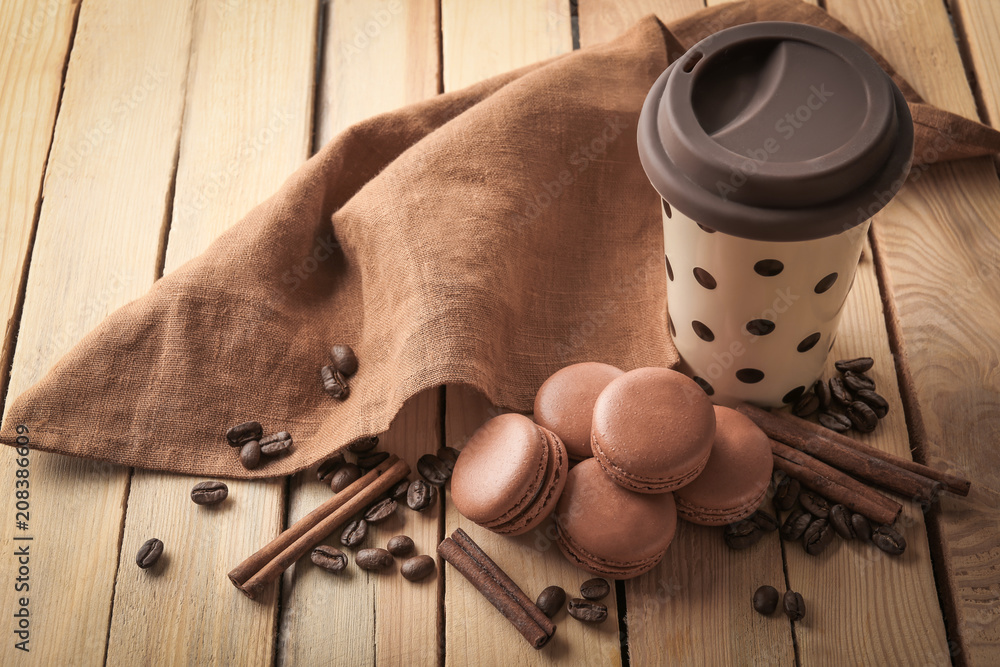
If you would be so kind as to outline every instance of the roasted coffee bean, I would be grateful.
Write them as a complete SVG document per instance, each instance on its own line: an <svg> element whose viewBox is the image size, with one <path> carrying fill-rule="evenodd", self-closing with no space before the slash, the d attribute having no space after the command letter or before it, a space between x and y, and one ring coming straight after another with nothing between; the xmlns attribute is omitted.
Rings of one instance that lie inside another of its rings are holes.
<svg viewBox="0 0 1000 667"><path fill-rule="evenodd" d="M366 436L358 439L349 444L347 448L350 452L357 454L367 453L379 445L379 436Z"/></svg>
<svg viewBox="0 0 1000 667"><path fill-rule="evenodd" d="M259 464L261 456L261 451L259 441L255 440L250 440L243 444L240 453L240 459L242 464L246 469L251 470L257 468Z"/></svg>
<svg viewBox="0 0 1000 667"><path fill-rule="evenodd" d="M776 610L779 599L778 591L772 586L767 585L763 585L756 590L752 598L752 605L755 611L764 615L770 615Z"/></svg>
<svg viewBox="0 0 1000 667"><path fill-rule="evenodd" d="M330 572L337 573L342 571L346 568L348 561L347 556L340 550L334 547L325 545L321 545L313 549L310 558L313 563L319 567Z"/></svg>
<svg viewBox="0 0 1000 667"><path fill-rule="evenodd" d="M834 530L827 519L816 519L810 523L803 535L803 545L807 553L811 555L817 555L823 552L833 540L835 535Z"/></svg>
<svg viewBox="0 0 1000 667"><path fill-rule="evenodd" d="M391 566L393 562L393 557L387 550L379 548L368 548L359 550L355 557L356 562L361 569L365 570L374 571L383 570Z"/></svg>
<svg viewBox="0 0 1000 667"><path fill-rule="evenodd" d="M792 411L797 417L806 417L815 413L820 407L820 400L813 391L803 395L795 404Z"/></svg>
<svg viewBox="0 0 1000 667"><path fill-rule="evenodd" d="M359 519L351 522L346 526L342 532L340 540L343 545L352 548L359 546L365 539L367 535L368 525L364 519Z"/></svg>
<svg viewBox="0 0 1000 667"><path fill-rule="evenodd" d="M357 458L357 465L364 470L369 470L376 467L384 461L389 458L390 454L387 452L381 451L383 452L372 452L360 455Z"/></svg>
<svg viewBox="0 0 1000 667"><path fill-rule="evenodd" d="M900 533L890 526L884 525L875 529L872 534L872 542L880 549L890 555L900 555L905 551L906 545L905 539Z"/></svg>
<svg viewBox="0 0 1000 667"><path fill-rule="evenodd" d="M290 448L293 443L291 435L287 432L283 431L265 437L260 440L261 453L267 456L274 456L284 452Z"/></svg>
<svg viewBox="0 0 1000 667"><path fill-rule="evenodd" d="M842 433L848 431L852 426L851 420L842 413L832 411L819 414L818 419L820 424L825 427L836 432Z"/></svg>
<svg viewBox="0 0 1000 667"><path fill-rule="evenodd" d="M850 420L855 429L861 432L870 432L874 430L878 424L878 417L871 407L865 403L860 401L854 401L846 410L846 415Z"/></svg>
<svg viewBox="0 0 1000 667"><path fill-rule="evenodd" d="M335 344L330 351L330 357L334 368L345 376L351 376L358 370L358 361L354 351L349 345L343 344Z"/></svg>
<svg viewBox="0 0 1000 667"><path fill-rule="evenodd" d="M135 559L138 566L143 569L147 569L151 567L158 561L162 554L164 547L163 542L156 538L151 538L142 544L137 553Z"/></svg>
<svg viewBox="0 0 1000 667"><path fill-rule="evenodd" d="M831 391L828 383L821 379L814 384L813 391L819 400L819 409L825 411L830 407L832 399Z"/></svg>
<svg viewBox="0 0 1000 667"><path fill-rule="evenodd" d="M569 614L577 620L588 623L600 623L606 620L608 613L607 607L604 603L578 598L574 598L569 601L567 609Z"/></svg>
<svg viewBox="0 0 1000 667"><path fill-rule="evenodd" d="M862 373L867 371L873 367L875 361L870 357L861 357L856 359L846 360L842 360L835 362L835 366L836 370L842 373L852 372L855 373Z"/></svg>
<svg viewBox="0 0 1000 667"><path fill-rule="evenodd" d="M240 446L250 440L259 440L262 434L262 426L259 422L253 421L249 421L237 425L230 428L226 433L226 438L231 446Z"/></svg>
<svg viewBox="0 0 1000 667"><path fill-rule="evenodd" d="M838 377L834 377L829 380L830 391L835 403L844 406L849 405L852 400L850 393L846 387L842 378Z"/></svg>
<svg viewBox="0 0 1000 667"><path fill-rule="evenodd" d="M858 539L865 542L871 541L872 537L872 528L871 523L868 518L861 514L854 512L851 516L851 523L854 535Z"/></svg>
<svg viewBox="0 0 1000 667"><path fill-rule="evenodd" d="M566 594L563 588L555 585L546 588L540 593L535 603L547 617L552 618L556 614L566 601Z"/></svg>
<svg viewBox="0 0 1000 667"><path fill-rule="evenodd" d="M443 486L451 476L451 468L447 465L438 457L432 454L426 454L418 459L417 466L418 472L431 484L437 486Z"/></svg>
<svg viewBox="0 0 1000 667"><path fill-rule="evenodd" d="M406 556L414 551L415 545L412 539L405 535L398 535L391 538L387 544L387 550L394 556Z"/></svg>
<svg viewBox="0 0 1000 667"><path fill-rule="evenodd" d="M855 538L855 532L851 520L851 511L841 504L835 504L830 508L829 515L829 522L836 532L844 539L851 540Z"/></svg>
<svg viewBox="0 0 1000 667"><path fill-rule="evenodd" d="M779 524L776 518L769 513L762 510L758 510L748 518L753 523L763 532L772 532L778 529Z"/></svg>
<svg viewBox="0 0 1000 667"><path fill-rule="evenodd" d="M799 593L789 590L784 594L783 601L783 610L790 620L795 621L801 620L805 615L805 607L803 598Z"/></svg>
<svg viewBox="0 0 1000 667"><path fill-rule="evenodd" d="M787 541L792 541L800 539L810 524L813 520L813 516L808 512L800 508L794 510L787 516L780 529L781 538Z"/></svg>
<svg viewBox="0 0 1000 667"><path fill-rule="evenodd" d="M331 488L335 493L339 493L362 477L362 471L358 466L352 463L345 463L334 471L330 478L330 484Z"/></svg>
<svg viewBox="0 0 1000 667"><path fill-rule="evenodd" d="M197 484L193 487L190 493L192 501L199 505L211 505L224 501L228 495L228 486L224 483L220 481L206 481Z"/></svg>
<svg viewBox="0 0 1000 667"><path fill-rule="evenodd" d="M320 371L321 377L325 391L333 397L344 401L349 395L349 387L344 375L330 366L323 366Z"/></svg>
<svg viewBox="0 0 1000 667"><path fill-rule="evenodd" d="M423 511L433 504L435 497L435 492L433 487L428 484L423 480L414 480L409 486L407 493L406 501L409 508L416 511Z"/></svg>
<svg viewBox="0 0 1000 667"><path fill-rule="evenodd" d="M457 449L445 446L439 449L436 454L446 466L453 470L455 464L460 453Z"/></svg>
<svg viewBox="0 0 1000 667"><path fill-rule="evenodd" d="M868 405L874 412L879 419L884 418L889 410L889 405L885 398L872 390L862 389L857 392L855 397L860 401Z"/></svg>
<svg viewBox="0 0 1000 667"><path fill-rule="evenodd" d="M418 581L426 578L436 571L436 565L434 559L428 555L419 555L407 559L401 564L400 571L403 577L410 581Z"/></svg>
<svg viewBox="0 0 1000 667"><path fill-rule="evenodd" d="M848 372L844 374L844 384L850 391L855 392L862 390L867 390L874 391L876 387L874 380L862 373L856 373Z"/></svg>
<svg viewBox="0 0 1000 667"><path fill-rule="evenodd" d="M343 465L345 461L343 454L338 453L322 462L317 470L317 477L319 481L328 482L331 477L339 466Z"/></svg>
<svg viewBox="0 0 1000 667"><path fill-rule="evenodd" d="M754 523L747 520L743 520L732 524L728 524L724 529L724 541L731 549L738 550L749 548L758 542L763 537L763 532Z"/></svg>
<svg viewBox="0 0 1000 667"><path fill-rule="evenodd" d="M796 503L800 494L801 486L798 480L784 476L781 481L777 484L774 497L774 503L777 509L784 511L790 510Z"/></svg>
<svg viewBox="0 0 1000 667"><path fill-rule="evenodd" d="M390 498L386 498L371 506L365 513L364 518L369 524L378 523L385 520L394 514L397 508L397 502Z"/></svg>
<svg viewBox="0 0 1000 667"><path fill-rule="evenodd" d="M580 590L582 597L588 600L601 600L609 594L611 589L608 581L602 578L598 577L587 580L581 585Z"/></svg>
<svg viewBox="0 0 1000 667"><path fill-rule="evenodd" d="M805 510L817 518L827 518L829 515L830 505L828 501L824 498L811 491L807 490L800 493L799 499L800 503Z"/></svg>
<svg viewBox="0 0 1000 667"><path fill-rule="evenodd" d="M406 501L408 488L411 480L405 479L397 483L390 492L389 496L398 503L402 503Z"/></svg>

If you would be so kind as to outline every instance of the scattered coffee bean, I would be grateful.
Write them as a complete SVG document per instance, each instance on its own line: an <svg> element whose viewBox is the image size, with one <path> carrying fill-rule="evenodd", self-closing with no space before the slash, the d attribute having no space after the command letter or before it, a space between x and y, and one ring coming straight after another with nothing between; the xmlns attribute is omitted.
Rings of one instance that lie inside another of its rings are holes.
<svg viewBox="0 0 1000 667"><path fill-rule="evenodd" d="M607 607L604 603L578 598L572 598L568 604L568 613L574 618L580 621L588 623L600 623L606 620L608 613Z"/></svg>
<svg viewBox="0 0 1000 667"><path fill-rule="evenodd" d="M601 600L610 593L610 583L601 577L590 579L581 584L580 590L582 597L588 600Z"/></svg>
<svg viewBox="0 0 1000 667"><path fill-rule="evenodd" d="M396 535L389 540L387 544L387 550L394 556L406 556L414 551L415 545L412 539L405 535Z"/></svg>
<svg viewBox="0 0 1000 667"><path fill-rule="evenodd" d="M330 484L331 488L335 493L339 493L362 477L362 471L358 466L352 463L345 463L334 471L330 478Z"/></svg>
<svg viewBox="0 0 1000 667"><path fill-rule="evenodd" d="M872 527L870 522L866 516L854 512L851 516L851 523L854 535L861 541L868 542L872 540Z"/></svg>
<svg viewBox="0 0 1000 667"><path fill-rule="evenodd" d="M811 555L818 555L824 551L834 539L834 530L827 519L816 519L809 524L802 537L804 547L807 553Z"/></svg>
<svg viewBox="0 0 1000 667"><path fill-rule="evenodd" d="M872 390L863 389L856 392L856 398L869 406L874 412L879 419L885 418L890 406L884 397Z"/></svg>
<svg viewBox="0 0 1000 667"><path fill-rule="evenodd" d="M862 373L867 371L873 367L875 361L870 357L861 357L856 359L846 360L842 360L835 362L835 366L836 370L842 373L852 372L855 373Z"/></svg>
<svg viewBox="0 0 1000 667"><path fill-rule="evenodd" d="M813 391L819 400L819 409L825 411L830 407L832 398L831 390L827 382L821 379L814 384Z"/></svg>
<svg viewBox="0 0 1000 667"><path fill-rule="evenodd" d="M836 432L842 433L847 431L851 428L852 424L851 420L841 413L832 411L819 414L818 419L820 424L827 428Z"/></svg>
<svg viewBox="0 0 1000 667"><path fill-rule="evenodd" d="M451 469L438 456L431 454L422 455L418 460L417 465L418 472L431 484L437 486L443 486L451 476Z"/></svg>
<svg viewBox="0 0 1000 667"><path fill-rule="evenodd" d="M153 566L158 560L162 554L164 547L163 542L156 538L151 538L142 544L136 555L136 562L139 567L143 569L147 569Z"/></svg>
<svg viewBox="0 0 1000 667"><path fill-rule="evenodd" d="M824 498L811 491L807 490L800 493L799 499L800 503L804 509L815 517L820 518L827 518L829 515L830 505L828 501Z"/></svg>
<svg viewBox="0 0 1000 667"><path fill-rule="evenodd" d="M803 395L795 404L793 408L793 413L799 417L806 417L816 412L820 407L820 400L813 391Z"/></svg>
<svg viewBox="0 0 1000 667"><path fill-rule="evenodd" d="M800 539L810 524L813 520L813 516L808 512L800 508L794 510L787 516L780 529L781 538L787 541L792 541Z"/></svg>
<svg viewBox="0 0 1000 667"><path fill-rule="evenodd" d="M338 453L322 462L317 470L317 477L319 481L328 482L330 478L339 466L343 465L345 461L343 454Z"/></svg>
<svg viewBox="0 0 1000 667"><path fill-rule="evenodd" d="M419 555L407 559L401 564L400 571L403 577L410 581L418 581L426 578L436 571L436 565L434 559L428 555Z"/></svg>
<svg viewBox="0 0 1000 667"><path fill-rule="evenodd" d="M330 357L334 368L345 376L351 376L358 370L358 361L354 351L349 345L343 344L335 344L330 351Z"/></svg>
<svg viewBox="0 0 1000 667"><path fill-rule="evenodd" d="M753 522L762 532L772 532L778 529L779 524L776 518L769 513L758 509L754 514L749 517L749 521Z"/></svg>
<svg viewBox="0 0 1000 667"><path fill-rule="evenodd" d="M367 535L368 525L364 519L359 519L351 522L346 526L342 532L340 540L343 545L352 548L359 546L365 539Z"/></svg>
<svg viewBox="0 0 1000 667"><path fill-rule="evenodd" d="M744 520L732 524L728 524L724 529L724 541L731 549L738 550L749 548L758 542L763 537L763 533L752 521Z"/></svg>
<svg viewBox="0 0 1000 667"><path fill-rule="evenodd" d="M243 444L240 453L240 459L243 466L248 470L252 470L258 467L261 455L261 451L259 441L255 440L250 440Z"/></svg>
<svg viewBox="0 0 1000 667"><path fill-rule="evenodd" d="M360 455L357 458L357 465L364 470L369 470L376 467L384 461L391 455L388 452L382 451L380 452L372 452Z"/></svg>
<svg viewBox="0 0 1000 667"><path fill-rule="evenodd" d="M540 593L535 603L547 617L552 618L556 614L566 601L566 594L563 588L554 585L546 588Z"/></svg>
<svg viewBox="0 0 1000 667"><path fill-rule="evenodd" d="M793 621L798 621L805 617L805 607L803 597L799 593L789 590L784 594L783 601L783 609L788 618Z"/></svg>
<svg viewBox="0 0 1000 667"><path fill-rule="evenodd" d="M393 562L393 557L387 550L379 548L366 548L358 551L355 557L356 562L361 569L371 571L383 570L391 566Z"/></svg>
<svg viewBox="0 0 1000 667"><path fill-rule="evenodd" d="M253 421L249 421L237 425L230 428L226 434L226 438L232 446L240 446L250 440L259 440L262 435L262 426L259 422Z"/></svg>
<svg viewBox="0 0 1000 667"><path fill-rule="evenodd" d="M445 446L439 449L436 454L449 469L453 470L456 462L460 453L457 449Z"/></svg>
<svg viewBox="0 0 1000 667"><path fill-rule="evenodd" d="M854 401L846 410L846 415L850 420L853 426L860 432L870 432L874 430L878 424L878 417L871 407L861 401Z"/></svg>
<svg viewBox="0 0 1000 667"><path fill-rule="evenodd" d="M192 501L199 505L211 505L224 501L228 495L228 486L224 483L220 481L206 481L197 484L193 487L190 493Z"/></svg>
<svg viewBox="0 0 1000 667"><path fill-rule="evenodd" d="M274 456L286 451L291 447L293 443L291 435L287 432L283 431L264 437L260 441L261 454L268 456Z"/></svg>
<svg viewBox="0 0 1000 667"><path fill-rule="evenodd" d="M799 481L785 475L779 482L776 487L774 498L775 505L779 510L786 511L791 509L797 501L801 488Z"/></svg>
<svg viewBox="0 0 1000 667"><path fill-rule="evenodd" d="M835 504L830 508L829 515L829 522L836 532L843 538L847 540L852 540L855 536L855 532L851 520L851 511L841 504Z"/></svg>
<svg viewBox="0 0 1000 667"><path fill-rule="evenodd" d="M364 518L369 524L378 523L385 520L394 514L397 508L397 502L390 498L386 498L371 506L365 513Z"/></svg>
<svg viewBox="0 0 1000 667"><path fill-rule="evenodd" d="M321 377L325 391L333 397L344 401L349 395L349 387L344 375L330 366L323 366L320 371Z"/></svg>
<svg viewBox="0 0 1000 667"><path fill-rule="evenodd" d="M830 391L835 403L845 406L849 405L852 400L851 396L844 383L843 379L839 377L834 377L829 380Z"/></svg>
<svg viewBox="0 0 1000 667"><path fill-rule="evenodd" d="M330 572L337 573L342 571L346 568L348 560L346 555L340 550L334 547L325 545L321 545L313 549L310 558L313 563L319 567Z"/></svg>
<svg viewBox="0 0 1000 667"><path fill-rule="evenodd" d="M389 496L398 503L402 503L406 501L408 488L411 480L405 479L397 483L390 492Z"/></svg>
<svg viewBox="0 0 1000 667"><path fill-rule="evenodd" d="M776 610L779 599L778 591L772 586L768 585L761 585L755 592L752 598L752 605L755 611L764 615L770 615Z"/></svg>
<svg viewBox="0 0 1000 667"><path fill-rule="evenodd" d="M862 373L856 373L848 372L844 374L844 384L850 391L855 392L862 390L867 390L874 391L876 387L874 380Z"/></svg>
<svg viewBox="0 0 1000 667"><path fill-rule="evenodd" d="M379 443L379 436L369 436L357 439L348 445L347 450L353 453L360 454L368 452L374 449Z"/></svg>
<svg viewBox="0 0 1000 667"><path fill-rule="evenodd" d="M423 480L415 480L409 484L406 501L409 508L416 511L423 511L433 504L435 497L435 492L433 487L429 485Z"/></svg>
<svg viewBox="0 0 1000 667"><path fill-rule="evenodd" d="M906 545L905 539L900 533L890 526L884 525L875 529L872 534L872 542L880 549L890 555L900 555L905 551Z"/></svg>

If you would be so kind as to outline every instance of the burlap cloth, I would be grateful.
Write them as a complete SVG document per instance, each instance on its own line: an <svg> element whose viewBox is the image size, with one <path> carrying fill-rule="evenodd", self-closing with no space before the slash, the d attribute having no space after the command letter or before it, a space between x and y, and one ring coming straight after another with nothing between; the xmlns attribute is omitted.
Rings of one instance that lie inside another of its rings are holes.
<svg viewBox="0 0 1000 667"><path fill-rule="evenodd" d="M289 178L282 188L219 238L206 252L156 283L147 295L113 313L57 363L44 379L16 399L5 420L0 441L13 444L16 424L29 425L33 448L152 469L235 478L270 477L300 471L360 436L385 431L407 397L442 383L469 383L498 405L530 411L536 389L547 376L568 363L599 360L625 368L674 365L678 358L666 331L664 256L658 200L639 163L635 143L636 122L646 91L668 64L701 38L726 27L762 19L809 22L857 39L822 10L790 0L768 0L712 7L667 27L649 16L611 43L561 56L359 123L340 134ZM908 82L893 76L910 102L916 129L917 164L1000 151L998 132L922 103ZM226 427L253 418L270 431L289 430L295 439L294 452L247 472L222 437ZM343 403L323 393L318 372L333 342L353 344L361 364Z"/></svg>

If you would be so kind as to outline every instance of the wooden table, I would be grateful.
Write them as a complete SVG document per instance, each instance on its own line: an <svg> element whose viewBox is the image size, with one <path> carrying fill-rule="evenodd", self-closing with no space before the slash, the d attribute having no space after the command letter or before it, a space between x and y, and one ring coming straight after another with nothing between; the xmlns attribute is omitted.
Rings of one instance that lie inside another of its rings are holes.
<svg viewBox="0 0 1000 667"><path fill-rule="evenodd" d="M419 586L395 576L330 576L305 562L295 566L270 598L253 603L235 590L224 573L330 494L310 473L270 483L232 482L230 501L213 512L194 507L187 496L194 479L32 452L30 542L15 527L15 452L0 447L0 476L11 490L1 494L2 664L194 663L261 664L470 664L585 663L928 664L1000 662L1000 344L1000 221L1000 185L993 160L979 159L921 169L875 223L832 357L876 356L875 376L892 408L871 443L903 456L917 440L917 458L970 476L974 489L968 499L945 498L928 516L908 503L902 523L909 546L903 557L890 559L871 547L845 542L816 559L772 535L747 553L726 550L718 531L683 525L665 563L648 575L620 586L612 619L595 629L562 616L554 642L537 654L451 568ZM6 0L0 8L0 182L3 186L0 311L6 321L0 387L7 405L108 313L145 293L158 277L177 268L272 191L320 145L355 121L537 60L610 39L649 11L668 21L700 8L703 0L507 0L166 0L138 3L110 0ZM991 0L825 0L826 9L878 48L927 100L965 116L1000 124L1000 4ZM468 524L446 499L426 516L408 512L375 532L373 544L405 530L426 554L452 529L464 526L531 595L554 582L574 590L585 577L557 554L550 524L518 540L502 539ZM458 446L491 412L481 397L450 386L417 396L405 407L383 442L410 461L445 444ZM750 611L750 594L763 582L800 591L808 604L807 618L793 627L782 617L764 618ZM139 544L154 534L168 543L168 561L158 577L137 569L132 561ZM30 654L15 650L13 614L22 595L30 597ZM12 552L30 544L30 593L14 592L19 565ZM916 392L900 397L896 375L910 373Z"/></svg>

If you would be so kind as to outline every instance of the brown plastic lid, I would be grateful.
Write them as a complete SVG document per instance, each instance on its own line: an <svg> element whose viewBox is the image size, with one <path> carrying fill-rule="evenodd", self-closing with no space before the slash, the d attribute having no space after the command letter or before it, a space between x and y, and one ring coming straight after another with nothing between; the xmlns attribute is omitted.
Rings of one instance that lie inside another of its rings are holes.
<svg viewBox="0 0 1000 667"><path fill-rule="evenodd" d="M699 42L673 64L655 82L644 103L638 127L638 151L648 177L663 198L687 216L712 229L740 237L774 241L797 241L835 235L865 221L888 203L902 185L909 170L913 148L913 125L905 99L887 74L862 48L837 34L816 27L786 22L759 22L726 29Z"/></svg>

